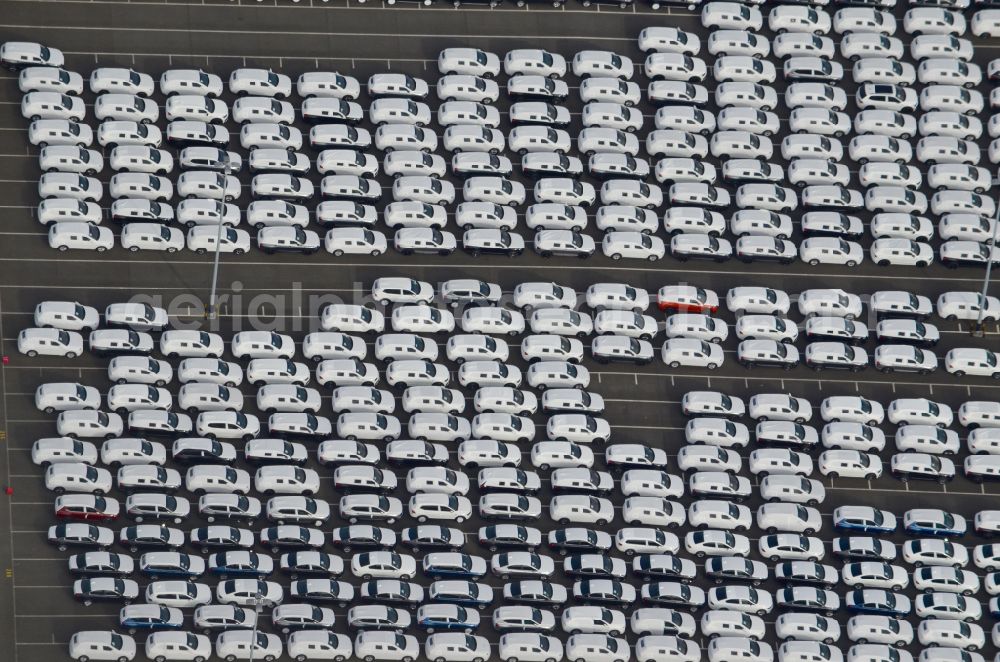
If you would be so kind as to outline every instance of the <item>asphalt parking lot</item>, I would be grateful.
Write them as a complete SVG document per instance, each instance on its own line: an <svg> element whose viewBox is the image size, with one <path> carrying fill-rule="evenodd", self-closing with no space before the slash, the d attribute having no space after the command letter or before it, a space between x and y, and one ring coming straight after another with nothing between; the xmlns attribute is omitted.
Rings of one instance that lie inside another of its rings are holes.
<svg viewBox="0 0 1000 662"><path fill-rule="evenodd" d="M157 77L165 68L198 67L223 75L240 66L271 67L293 77L305 70L337 69L363 80L376 71L402 71L437 80L436 53L447 46L472 45L500 54L517 47L543 47L569 56L585 47L613 50L643 62L634 38L647 25L672 25L702 33L697 16L680 7L656 13L640 6L625 10L602 7L461 8L347 3L206 0L186 2L43 1L0 0L0 40L36 40L64 50L68 68L85 74L95 66L128 65ZM65 557L46 542L45 531L52 522L52 499L28 453L35 438L55 435L52 418L34 409L33 392L41 382L78 381L107 391L106 360L87 355L73 361L23 357L16 352L16 333L30 324L34 305L45 299L74 299L100 309L138 294L155 295L181 322L198 322L211 279L211 256L131 254L119 249L103 255L74 252L58 254L46 245L44 229L32 218L37 201L37 149L28 145L15 77L5 72L0 78L0 318L0 354L11 359L0 369L1 477L13 491L0 511L0 529L8 533L9 545L0 544L0 659L29 662L66 658L66 643L76 630L114 628L119 606L100 603L87 607L73 601ZM378 259L337 259L323 252L313 256L224 256L220 278L224 299L217 329L227 340L232 332L268 324L299 339L316 326L321 305L334 300L362 304L374 278L392 274L435 282L466 277L499 283L507 293L520 281L551 280L581 292L594 282L626 282L655 292L663 284L689 283L724 292L737 284L767 285L794 294L808 288L836 287L864 296L881 289L905 289L934 299L945 290L979 290L983 272L973 269L878 267L868 262L854 269L821 266L661 261L653 266L616 263L598 254L585 261L541 258L528 251L519 258L402 256L391 251ZM1000 381L953 377L942 370L928 376L885 376L871 368L861 373L814 373L803 365L789 372L767 369L747 371L735 362L736 339L726 342L727 363L720 371L670 370L658 360L646 367L600 366L586 359L594 378L590 389L604 396L615 443L637 442L666 449L672 460L684 441L680 399L687 390L714 389L745 397L761 392L789 392L818 404L825 396L858 394L887 403L896 397L927 397L956 407L968 399L1000 400ZM912 507L938 507L970 517L978 510L996 507L1000 484L975 485L960 476L947 485L902 483L887 475L876 481L824 480L829 496L819 509L827 517L838 504L873 505L901 514ZM1000 328L991 324L984 339L970 339L967 326L935 319L943 332L937 355L957 346L1000 347ZM975 39L976 61L982 66L1000 53L1000 44ZM577 115L582 108L573 88L566 104ZM334 502L339 496L326 484L317 496ZM495 641L486 610L480 633ZM828 542L834 535L828 516L821 537ZM970 532L961 541L970 547L983 541ZM481 523L475 518L462 527L474 534ZM545 517L536 525L544 531L556 525ZM252 412L254 388L244 385ZM205 523L193 516L184 531ZM489 557L472 542L467 551ZM539 496L545 506L551 494L545 489ZM649 126L653 109L642 105ZM850 644L845 635L838 644L846 651ZM994 620L986 617L981 624L988 631ZM881 457L888 464L892 442ZM496 577L482 580L502 587ZM998 652L988 643L984 655ZM336 632L348 631L340 620Z"/></svg>

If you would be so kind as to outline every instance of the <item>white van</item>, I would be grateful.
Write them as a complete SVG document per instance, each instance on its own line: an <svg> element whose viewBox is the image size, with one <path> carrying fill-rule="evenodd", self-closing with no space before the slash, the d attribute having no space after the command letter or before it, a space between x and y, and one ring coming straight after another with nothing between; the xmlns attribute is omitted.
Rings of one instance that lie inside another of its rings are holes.
<svg viewBox="0 0 1000 662"><path fill-rule="evenodd" d="M823 501L826 493L823 485L818 481L800 476L790 475L773 474L765 477L760 484L760 490L761 498L769 502L804 503L813 507Z"/></svg>
<svg viewBox="0 0 1000 662"><path fill-rule="evenodd" d="M353 648L351 639L345 635L337 634L325 629L307 629L293 631L286 639L286 648L288 656L295 660L333 660L337 662L343 662L353 656Z"/></svg>
<svg viewBox="0 0 1000 662"><path fill-rule="evenodd" d="M425 360L397 360L391 362L385 370L386 379L389 384L406 388L412 386L446 386L450 380L450 372L445 366Z"/></svg>
<svg viewBox="0 0 1000 662"><path fill-rule="evenodd" d="M544 662L561 661L563 657L563 646L561 641L555 637L533 632L509 632L500 636L498 657L503 660L513 660L517 662Z"/></svg>
<svg viewBox="0 0 1000 662"><path fill-rule="evenodd" d="M565 645L565 652L568 660L585 660L589 662L628 662L631 658L631 650L627 641L623 638L599 634L577 634L569 637Z"/></svg>
<svg viewBox="0 0 1000 662"><path fill-rule="evenodd" d="M195 634L188 631L163 631L150 633L145 640L144 647L146 657L157 662L190 661L203 662L211 657L212 649L209 637L202 634Z"/></svg>
<svg viewBox="0 0 1000 662"><path fill-rule="evenodd" d="M834 112L841 112L846 106L847 102L846 93L840 88L817 82L797 82L788 86L785 95L785 102L790 109L803 108L821 108L830 110Z"/></svg>
<svg viewBox="0 0 1000 662"><path fill-rule="evenodd" d="M52 92L43 92L39 91L26 93L22 98L21 105L21 112L24 117L32 121L44 119L49 120L68 120L72 122L80 122L86 114L85 104L80 97Z"/></svg>
<svg viewBox="0 0 1000 662"><path fill-rule="evenodd" d="M57 411L76 409L86 409L95 410L99 408L101 403L101 396L96 388L72 382L54 382L40 385L35 392L35 405L38 410L51 414ZM109 405L109 409L116 408Z"/></svg>
<svg viewBox="0 0 1000 662"><path fill-rule="evenodd" d="M301 132L298 128L270 122L260 122L256 123L249 123L242 126L239 136L240 143L243 148L248 150L256 148L279 148L294 151L302 150L303 142L303 137Z"/></svg>
<svg viewBox="0 0 1000 662"><path fill-rule="evenodd" d="M78 73L66 70L56 66L32 66L22 69L18 77L18 85L21 92L26 93L36 91L42 91L80 95L83 91L83 79Z"/></svg>
<svg viewBox="0 0 1000 662"><path fill-rule="evenodd" d="M346 76L338 72L314 71L301 74L296 81L296 89L300 97L304 98L317 97L328 97L352 100L357 98L360 92L360 82L352 76Z"/></svg>
<svg viewBox="0 0 1000 662"><path fill-rule="evenodd" d="M424 645L425 656L430 660L446 660L450 662L484 662L491 658L491 646L489 640L482 636L469 635L462 632L443 632L427 636Z"/></svg>
<svg viewBox="0 0 1000 662"><path fill-rule="evenodd" d="M525 213L525 222L528 228L534 230L561 229L579 232L586 228L588 223L587 213L583 207L553 203L540 203L529 206Z"/></svg>
<svg viewBox="0 0 1000 662"><path fill-rule="evenodd" d="M310 371L306 364L285 359L252 359L249 364L246 371L246 381L257 387L267 384L294 384L300 386L304 386L310 382ZM241 383L242 371L237 364L225 364L227 372L226 386L234 386Z"/></svg>
<svg viewBox="0 0 1000 662"><path fill-rule="evenodd" d="M161 335L159 345L160 353L170 358L218 358L224 353L224 344L222 338L217 334L204 331L190 330L167 330Z"/></svg>
<svg viewBox="0 0 1000 662"><path fill-rule="evenodd" d="M957 409L957 417L960 424L971 430L979 428L1000 428L1000 402L992 401L966 401Z"/></svg>
<svg viewBox="0 0 1000 662"><path fill-rule="evenodd" d="M364 412L349 412L340 414L336 422L337 432L338 437L350 439L391 441L399 437L401 433L401 426L398 418L383 414Z"/></svg>
<svg viewBox="0 0 1000 662"><path fill-rule="evenodd" d="M419 656L420 648L416 637L399 633L394 631L361 631L356 636L354 642L354 654L357 658L373 662L385 660L407 662L412 662ZM488 652L484 659L489 657Z"/></svg>
<svg viewBox="0 0 1000 662"><path fill-rule="evenodd" d="M215 643L215 655L230 662L246 659L263 660L267 662L272 662L282 655L283 649L281 640L278 636L253 630L234 630L224 632L217 637Z"/></svg>
<svg viewBox="0 0 1000 662"><path fill-rule="evenodd" d="M577 139L577 150L588 157L600 152L621 153L637 156L639 149L639 142L635 135L621 130L601 127L591 127L580 130Z"/></svg>
<svg viewBox="0 0 1000 662"><path fill-rule="evenodd" d="M200 121L184 120L174 120L167 125L166 138L169 142L179 145L209 145L224 148L230 143L230 134L228 130L221 126Z"/></svg>
<svg viewBox="0 0 1000 662"><path fill-rule="evenodd" d="M977 320L983 306L980 292L947 292L940 295L936 302L936 311L938 316L944 319L952 321L957 320ZM983 321L997 321L1000 317L1000 299L992 296L987 296L983 317Z"/></svg>
<svg viewBox="0 0 1000 662"><path fill-rule="evenodd" d="M770 645L758 640L737 636L720 636L711 640L707 648L709 662L774 662L774 652Z"/></svg>
<svg viewBox="0 0 1000 662"><path fill-rule="evenodd" d="M120 384L131 382L135 383L152 384L156 386L163 386L172 381L174 372L172 366L167 361L160 361L142 356L120 356L112 359L108 366L108 375L109 381Z"/></svg>
<svg viewBox="0 0 1000 662"><path fill-rule="evenodd" d="M267 384L259 388L256 397L256 404L258 409L265 412L269 415L278 412L304 412L314 414L319 410L321 403L321 396L317 390L292 384Z"/></svg>
<svg viewBox="0 0 1000 662"><path fill-rule="evenodd" d="M801 533L807 535L812 535L822 528L822 515L814 508L792 503L766 503L757 510L756 517L756 523L758 528L765 530L769 533L784 532Z"/></svg>
<svg viewBox="0 0 1000 662"><path fill-rule="evenodd" d="M224 226L233 227L239 225L241 216L239 208L233 204L208 199L192 198L180 201L177 206L176 215L178 223L190 228L200 225L216 225L221 221Z"/></svg>
<svg viewBox="0 0 1000 662"><path fill-rule="evenodd" d="M442 145L445 151L457 153L468 152L483 152L491 154L497 154L505 149L505 139L503 133L495 129L483 126L467 124L451 125L444 132L442 138Z"/></svg>
<svg viewBox="0 0 1000 662"><path fill-rule="evenodd" d="M122 416L132 411L156 409L166 411L172 407L173 399L169 392L165 389L143 384L125 384L112 386L107 393L107 407Z"/></svg>
<svg viewBox="0 0 1000 662"><path fill-rule="evenodd" d="M374 386L380 382L378 370L374 364L364 362L356 358L321 361L316 368L316 378L318 383L325 386L348 386L355 385Z"/></svg>

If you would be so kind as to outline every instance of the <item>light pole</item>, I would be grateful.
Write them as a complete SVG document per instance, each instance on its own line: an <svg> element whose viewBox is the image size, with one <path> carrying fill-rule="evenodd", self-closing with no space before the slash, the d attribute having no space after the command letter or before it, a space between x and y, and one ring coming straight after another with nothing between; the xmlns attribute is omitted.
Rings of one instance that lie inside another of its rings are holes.
<svg viewBox="0 0 1000 662"><path fill-rule="evenodd" d="M228 152L224 151L223 166L223 195L218 207L218 225L214 258L209 305L208 308L208 319L215 319L217 315L216 301L217 297L217 285L221 248L221 243L223 228L223 223L225 216L225 204L226 194L228 190L228 177L231 171L231 161Z"/></svg>
<svg viewBox="0 0 1000 662"><path fill-rule="evenodd" d="M987 306L987 293L990 280L993 262L993 257L1000 231L1000 199L998 201L993 220L993 227L992 238L987 247L988 251L987 262L979 304L979 310L976 322L972 331L972 335L979 337L984 337L983 322Z"/></svg>
<svg viewBox="0 0 1000 662"><path fill-rule="evenodd" d="M249 662L253 662L256 643L256 638L258 631L258 623L260 618L262 602L262 595L258 589L254 596L254 603L255 619L251 634L251 643L249 651Z"/></svg>

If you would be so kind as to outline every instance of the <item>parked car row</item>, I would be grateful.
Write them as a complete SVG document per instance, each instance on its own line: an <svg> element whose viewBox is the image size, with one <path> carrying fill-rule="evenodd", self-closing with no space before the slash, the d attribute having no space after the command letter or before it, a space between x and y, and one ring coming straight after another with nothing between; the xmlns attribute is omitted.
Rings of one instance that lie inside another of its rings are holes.
<svg viewBox="0 0 1000 662"><path fill-rule="evenodd" d="M597 362L648 363L655 359L651 341L660 331L655 319L642 313L650 307L650 293L625 284L601 283L589 287L584 298L597 315L576 311L577 292L554 283L522 283L513 290L509 302L519 311L497 306L505 296L496 284L454 279L443 284L440 295L446 308L431 307L439 298L431 284L405 278L382 278L373 283L372 300L383 306L395 305L389 319L393 333L386 333L386 314L356 305L331 306L322 313L321 331L308 334L301 343L303 357L320 363L316 379L325 385L325 367L337 374L337 361L366 361L370 344L353 333L380 333L373 345L374 359L393 362L385 371L388 384L445 386L449 380L446 369L434 363L433 374L411 376L417 361L432 362L439 360L440 346L419 334L454 333L445 345L447 358L460 364L456 379L461 385L519 387L522 371L507 364L511 351L502 337L531 331L521 343L521 356L528 361L581 361L585 350L579 339L594 335L589 352ZM797 305L809 343L802 354L793 343L800 335L799 325L786 320L792 304L789 294L772 288L741 285L728 291L724 305L738 317L732 329L740 340L736 358L744 367L773 366L791 369L802 361L815 369L864 370L870 363L883 372L933 373L941 363L932 348L941 336L936 326L924 320L936 310L929 298L902 291L886 290L873 293L866 305L879 320L874 330L878 344L871 356L861 347L873 333L859 318L864 310L861 298L838 289L812 289L798 294ZM166 330L167 311L142 304L118 304L105 311L107 323L125 328L97 329L98 312L73 302L42 302L36 311L36 327L23 330L17 338L21 353L78 356L84 348L80 330L90 329L89 348L100 355L150 354L156 347L149 330L162 330L158 349L163 356L190 359L220 359L226 348L220 335L206 332ZM662 287L656 295L658 309L668 313L660 359L669 366L720 368L726 359L720 344L730 336L729 323L713 315L720 307L720 297L713 291L685 285ZM235 334L230 347L234 357L261 360L254 373L266 372L274 361L294 359L298 348L290 335L250 331ZM988 296L985 310L980 312L978 292L948 292L937 298L936 315L947 320L996 320L1000 315L1000 301ZM992 349L961 346L948 351L942 362L949 374L1000 377L1000 363ZM190 389L184 400L207 405L213 399L225 409L239 410L243 402ZM298 412L316 413L318 400L304 392L290 396ZM532 387L545 383L548 364L532 365L525 376ZM185 363L194 382L206 379L198 370L219 371L197 360ZM279 394L277 386L257 395L265 411ZM237 384L243 380L237 378L212 376L212 381ZM302 386L306 381L293 375L304 368L292 370L288 382ZM448 308L471 305L458 319ZM569 385L587 386L582 375ZM163 400L163 408L169 409L173 401Z"/></svg>
<svg viewBox="0 0 1000 662"><path fill-rule="evenodd" d="M464 179L461 202L452 215L447 208L457 197L443 158L429 155L439 144L424 99L431 89L425 81L402 74L376 74L367 83L375 134L348 125L361 120L360 81L334 73L302 74L296 86L304 99L301 116L318 123L309 138L320 153L315 166L324 177L318 189L305 175L313 164L299 150L303 141L291 104L276 99L291 94L291 78L264 70L238 70L229 78L234 120L243 123L240 141L250 154L252 204L245 210L248 224L258 229L257 248L270 252L382 255L391 238L372 226L383 190L376 178L380 160L356 150L371 146L386 152L384 171L397 177L384 217L397 252L449 255L459 246L459 237L445 228L451 215L465 231L460 245L471 254L520 255L528 242L514 230L518 215L506 207L527 202L525 186L511 178L511 160L497 154L508 148L521 154L524 175L537 179L525 223L537 230L531 248L541 256L590 256L598 244L584 232L587 207L601 199L595 225L606 231L600 251L613 259L660 260L667 254L667 242L652 234L660 223L652 209L671 203L664 221L671 255L681 260L696 258L858 265L866 252L850 235L848 211L863 208L879 216L884 232L867 252L880 265L928 266L936 259L934 247L916 237L926 211L949 218L961 237L941 245L936 258L948 266L980 265L1000 259L996 249L981 243L984 222L989 230L991 174L963 157L973 135L938 128L971 121L957 111L925 112L916 157L931 164L926 176L934 195L920 193L924 175L916 168L895 163L912 132L885 128L905 117L880 101L876 88L899 86L879 72L866 75L849 156L863 164L858 176L866 192L849 189L850 171L838 162L845 153L838 138L848 127L822 128L823 116L844 115L829 84L837 78L824 41L815 53L806 42L785 61L786 78L799 86L786 97L806 99L792 110L791 133L782 143L789 183L803 187L800 203L822 234L793 244L781 230L781 218L798 207L799 193L783 185L785 170L769 162L778 119L741 96L737 87L774 82L762 63L771 46L751 29L763 23L756 6L746 20L725 4L707 3L703 11L704 26L718 29L706 42L723 98L732 85L734 98L718 116L691 105L661 105L645 148L655 158L657 186L642 182L655 170L636 158L639 143L627 133L642 128L642 115L632 106L642 97L628 57L605 51L580 51L571 60L540 50L511 50L503 60L510 93L550 100L517 102L511 110L513 129L505 141L495 109L501 58L470 47L446 49L439 57L443 147L454 153L452 173ZM229 226L220 240L212 224L238 225L241 210L225 201L240 197L240 182L229 174L243 159L226 151L228 131L213 141L184 149L178 160L201 168L180 174L175 190L184 200L175 211L170 204L175 188L163 174L173 169L174 156L159 148L160 132L136 141L98 140L115 147L110 160L129 169L111 177L112 219L128 220L119 242L129 250L249 251L255 242L247 230ZM101 221L101 182L84 174L104 166L100 153L78 147L78 132L70 131L67 145L44 142L41 192L53 248L108 250L116 243L111 228L82 225ZM706 71L699 37L675 28L647 28L638 37L653 100L657 83L688 85ZM149 133L160 112L148 98L155 86L152 77L127 70L98 69L90 76L90 90L101 95L94 113L110 127L132 121ZM223 80L202 71L171 70L160 78L171 126L229 119L227 104L209 96L222 92ZM768 21L794 31L780 36L823 40L810 33L830 30L877 37L892 31L878 10L843 8L832 19L820 8L803 20L797 8L775 7ZM599 189L581 179L582 161L566 155L572 143L564 128L570 113L548 102L564 96L557 77L569 70L583 79L584 127L575 147L588 158L589 174L605 181ZM955 52L955 62L970 68L971 43L932 30L927 44L913 47L914 56ZM72 122L78 110L34 110L34 95L64 96L27 76L26 116L40 122ZM716 236L722 210L734 205L759 225L734 243ZM307 227L312 214L303 204L317 192L326 199L315 211L316 222L338 224L323 236ZM906 24L918 32L948 9L916 8ZM929 86L928 108L942 108L938 97L953 98L943 84ZM709 154L726 159L719 172L736 190L716 185L716 167L702 160ZM123 90L142 95L114 110ZM881 51L857 64L880 68ZM188 79L196 81L194 95L177 94ZM188 233L164 224L177 217ZM946 68L948 59L924 58Z"/></svg>

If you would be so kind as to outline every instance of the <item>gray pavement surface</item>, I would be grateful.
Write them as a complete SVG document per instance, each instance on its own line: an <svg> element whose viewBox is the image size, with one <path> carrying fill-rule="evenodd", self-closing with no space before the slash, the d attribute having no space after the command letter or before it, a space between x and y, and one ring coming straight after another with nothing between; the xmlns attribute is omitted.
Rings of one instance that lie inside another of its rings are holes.
<svg viewBox="0 0 1000 662"><path fill-rule="evenodd" d="M583 48L607 48L641 60L634 38L647 25L674 25L704 34L695 16L680 7L655 13L642 6L622 10L600 7L462 8L307 1L294 5L285 1L111 2L3 0L0 4L0 40L35 39L66 51L68 67L86 75L95 66L128 65L156 76L167 68L195 66L223 75L238 66L268 66L294 77L306 70L335 68L363 79L375 71L404 71L435 81L437 52L446 46L473 45L500 53L519 47L539 46L569 56ZM32 396L40 382L79 381L107 391L106 360L86 356L76 360L28 359L16 354L16 333L30 324L34 305L44 299L73 299L99 307L140 294L157 295L181 321L198 320L208 292L212 258L185 253L171 257L145 253L131 255L119 249L102 256L80 253L59 254L48 248L42 227L33 219L38 149L28 146L15 78L6 72L0 78L0 319L0 353L11 358L2 370L0 481L14 490L0 509L0 525L10 543L0 545L0 659L31 662L65 659L67 639L78 630L116 626L117 604L80 605L72 600L66 557L45 542L45 530L52 522L51 499L28 452L35 438L54 434L53 420L34 408ZM529 252L517 259L385 255L377 259L336 259L324 252L310 257L249 255L222 258L223 312L217 327L224 335L264 322L300 338L316 325L320 304L333 298L360 303L375 277L402 274L437 283L450 278L473 277L500 283L506 292L524 280L553 280L581 291L593 282L624 281L654 291L662 285L685 282L724 291L737 284L770 285L793 294L810 287L838 287L864 296L880 289L905 289L934 298L944 291L979 289L980 270L880 268L869 263L854 269L803 265L680 263L668 258L655 265L624 265L597 255L585 261L540 258ZM785 391L809 398L815 406L828 395L861 394L887 403L897 396L927 397L956 406L969 399L1000 399L1000 381L952 377L942 370L930 376L883 376L871 369L859 374L742 369L735 361L735 341L728 342L725 368L716 371L670 370L658 361L646 367L588 365L594 373L591 389L606 398L614 442L639 442L666 449L672 460L684 442L679 400L687 390L711 388L746 397L758 392ZM819 508L827 517L838 504L878 505L901 515L908 507L940 507L971 517L977 510L997 507L1000 486L957 479L948 485L906 484L887 476L877 481L825 480L829 499ZM1000 346L1000 329L992 324L985 339L970 339L967 326L935 320L944 332L938 356L955 346ZM976 40L977 61L985 67L1000 45ZM495 640L486 609L480 634ZM318 496L334 501L339 497L326 484ZM828 516L821 536L828 542L834 535ZM581 108L573 89L567 103L576 114ZM474 534L480 523L476 518L462 527ZM982 541L970 533L961 541L970 546ZM556 525L546 518L536 525L545 530ZM489 557L472 542L467 551ZM981 624L988 632L994 620L986 616ZM336 631L347 632L340 612ZM845 652L849 645L846 634L838 644ZM653 109L643 106L649 127ZM183 529L204 524L195 517Z"/></svg>

